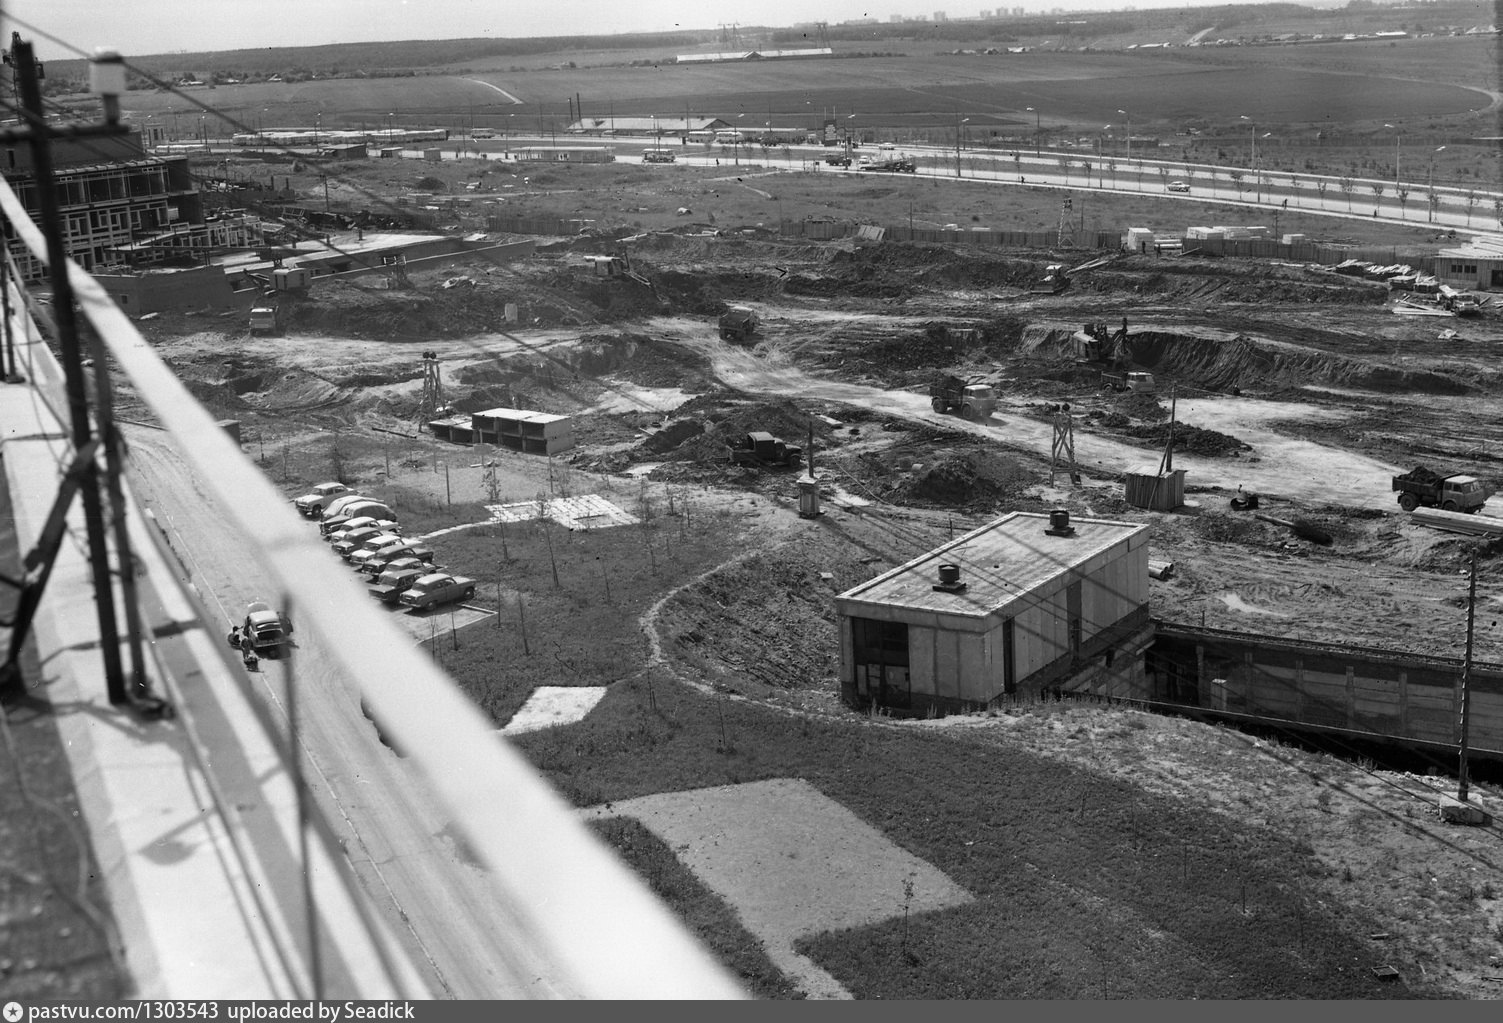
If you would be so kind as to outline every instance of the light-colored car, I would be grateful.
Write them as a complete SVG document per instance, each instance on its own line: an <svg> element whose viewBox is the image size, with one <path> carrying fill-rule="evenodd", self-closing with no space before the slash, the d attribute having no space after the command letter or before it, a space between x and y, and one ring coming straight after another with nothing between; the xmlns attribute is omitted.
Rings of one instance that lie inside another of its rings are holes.
<svg viewBox="0 0 1503 1023"><path fill-rule="evenodd" d="M1171 192L1186 193L1190 192L1190 185L1184 181L1173 181L1167 184L1167 190Z"/></svg>
<svg viewBox="0 0 1503 1023"><path fill-rule="evenodd" d="M398 600L402 605L418 609L431 607L472 598L475 593L475 580L441 573L435 573L419 577L411 586L399 595Z"/></svg>
<svg viewBox="0 0 1503 1023"><path fill-rule="evenodd" d="M382 548L396 545L404 540L401 535L393 532L382 532L366 539L362 544L343 554L344 559L358 565L366 555Z"/></svg>
<svg viewBox="0 0 1503 1023"><path fill-rule="evenodd" d="M353 530L345 531L343 536L333 541L332 548L342 559L348 557L379 535L401 535L394 522L384 520L371 522L367 525Z"/></svg>
<svg viewBox="0 0 1503 1023"><path fill-rule="evenodd" d="M299 513L305 517L316 518L328 503L343 495L353 493L352 488L337 481L331 481L316 485L311 492L298 497L293 501Z"/></svg>
<svg viewBox="0 0 1503 1023"><path fill-rule="evenodd" d="M265 602L256 601L249 604L240 630L242 635L250 637L256 652L276 656L287 643L293 630L290 620L284 615L271 609Z"/></svg>

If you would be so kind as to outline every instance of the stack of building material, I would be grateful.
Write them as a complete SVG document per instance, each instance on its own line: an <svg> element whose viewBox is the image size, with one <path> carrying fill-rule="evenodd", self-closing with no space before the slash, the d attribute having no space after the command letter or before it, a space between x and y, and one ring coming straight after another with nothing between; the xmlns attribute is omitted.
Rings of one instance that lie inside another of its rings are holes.
<svg viewBox="0 0 1503 1023"><path fill-rule="evenodd" d="M1410 513L1410 522L1450 532L1484 536L1503 536L1503 518L1482 514L1472 514L1448 511L1432 508L1418 508Z"/></svg>

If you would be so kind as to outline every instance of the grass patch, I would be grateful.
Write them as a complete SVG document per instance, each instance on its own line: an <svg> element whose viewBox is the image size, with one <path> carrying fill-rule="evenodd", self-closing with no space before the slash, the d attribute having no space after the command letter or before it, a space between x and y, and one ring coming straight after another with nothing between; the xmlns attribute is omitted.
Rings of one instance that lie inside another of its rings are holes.
<svg viewBox="0 0 1503 1023"><path fill-rule="evenodd" d="M790 719L751 703L658 685L650 698L645 677L617 684L584 723L518 738L518 745L569 797L582 804L781 777L804 777L902 846L932 863L977 896L973 905L909 918L868 927L805 939L800 948L860 998L1394 998L1411 994L1405 986L1373 979L1364 936L1377 926L1351 909L1319 901L1307 878L1314 857L1289 838L1156 796L1123 782L972 736L870 726L858 718Z"/></svg>
<svg viewBox="0 0 1503 1023"><path fill-rule="evenodd" d="M801 994L768 959L761 942L743 927L735 912L697 879L664 842L634 818L617 818L591 821L589 826L634 869L709 949L740 980L754 997L765 999L801 998Z"/></svg>

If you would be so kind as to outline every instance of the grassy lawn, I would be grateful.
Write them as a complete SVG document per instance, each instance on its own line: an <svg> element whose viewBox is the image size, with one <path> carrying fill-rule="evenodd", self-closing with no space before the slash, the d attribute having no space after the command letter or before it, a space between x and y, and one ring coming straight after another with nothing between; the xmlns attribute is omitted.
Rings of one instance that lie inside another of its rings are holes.
<svg viewBox="0 0 1503 1023"><path fill-rule="evenodd" d="M760 941L743 927L734 911L700 882L663 841L633 818L617 818L590 822L591 828L621 856L739 980L755 998L800 998L799 991L786 980L765 954Z"/></svg>

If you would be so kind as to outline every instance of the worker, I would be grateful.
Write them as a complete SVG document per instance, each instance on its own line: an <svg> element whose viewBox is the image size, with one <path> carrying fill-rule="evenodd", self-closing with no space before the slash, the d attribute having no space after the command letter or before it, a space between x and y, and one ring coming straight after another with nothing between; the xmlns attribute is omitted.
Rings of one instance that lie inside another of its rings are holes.
<svg viewBox="0 0 1503 1023"><path fill-rule="evenodd" d="M253 637L248 632L241 635L241 647L244 666L249 671L258 671L258 657L255 650Z"/></svg>
<svg viewBox="0 0 1503 1023"><path fill-rule="evenodd" d="M240 626L236 625L232 629L228 636L229 645L233 648L238 649L241 647L241 643Z"/></svg>

